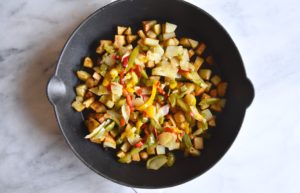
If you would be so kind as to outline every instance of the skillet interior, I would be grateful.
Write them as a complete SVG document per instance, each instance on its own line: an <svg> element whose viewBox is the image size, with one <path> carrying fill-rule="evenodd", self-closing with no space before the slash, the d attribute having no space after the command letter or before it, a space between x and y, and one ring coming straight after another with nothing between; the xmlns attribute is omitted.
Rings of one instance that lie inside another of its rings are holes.
<svg viewBox="0 0 300 193"><path fill-rule="evenodd" d="M59 59L55 76L49 84L48 89L49 98L55 106L56 115L62 131L68 143L76 155L89 167L99 174L111 180L124 185L145 188L159 188L177 185L199 176L215 164L225 153L231 145L236 137L241 126L247 106L250 104L254 96L254 91L252 86L246 76L242 61L237 49L229 36L223 28L210 16L202 10L190 4L177 0L121 0L99 9L78 27L68 41ZM93 55L100 39L113 39L117 25L132 26L136 29L140 26L141 20L156 19L162 22L167 21L178 25L176 32L178 37L186 36L205 41L218 63L223 77L229 84L226 107L222 114L217 120L217 127L211 130L212 138L205 141L205 148L200 157L196 158L184 158L181 156L177 157L176 164L170 168L163 168L158 171L146 170L144 164L132 164L128 165L118 163L112 152L103 150L103 148L84 139L84 137L87 133L83 125L83 116L72 109L71 104L75 96L74 88L78 81L74 72L81 68L81 62L84 56L89 55Z"/></svg>

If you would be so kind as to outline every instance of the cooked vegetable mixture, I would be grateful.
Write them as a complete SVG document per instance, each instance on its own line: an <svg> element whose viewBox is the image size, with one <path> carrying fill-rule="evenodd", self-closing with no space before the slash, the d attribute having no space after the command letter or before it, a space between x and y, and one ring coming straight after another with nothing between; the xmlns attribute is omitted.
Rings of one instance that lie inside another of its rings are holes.
<svg viewBox="0 0 300 193"><path fill-rule="evenodd" d="M138 30L136 36L130 27L118 26L114 41L101 39L99 47L95 50L99 57L94 60L87 56L83 62L83 69L76 72L81 82L76 88L76 98L71 106L78 112L86 111L85 124L90 134L84 137L94 143L103 144L104 148L116 149L119 162L128 164L134 161L145 160L147 169L157 170L163 166L173 166L175 159L174 150L182 150L184 155L199 156L201 151L204 147L204 137L208 135L207 128L216 126L216 112L221 112L225 105L225 96L227 85L216 72L212 70L215 65L212 55L205 56L206 47L204 43L190 38L184 37L177 39L175 32L177 25L170 23L159 24L156 20L142 22L143 29Z"/></svg>

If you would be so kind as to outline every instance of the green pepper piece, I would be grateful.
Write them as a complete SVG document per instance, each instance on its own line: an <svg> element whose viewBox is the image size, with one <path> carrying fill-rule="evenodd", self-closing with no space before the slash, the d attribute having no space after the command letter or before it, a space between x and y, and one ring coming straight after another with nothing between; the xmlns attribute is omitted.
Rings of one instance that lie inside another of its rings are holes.
<svg viewBox="0 0 300 193"><path fill-rule="evenodd" d="M137 57L139 53L139 46L136 46L131 53L129 57L128 64L128 65L125 70L125 72L127 72L134 66L135 60Z"/></svg>
<svg viewBox="0 0 300 193"><path fill-rule="evenodd" d="M185 112L189 112L189 108L185 102L180 98L177 98L177 105Z"/></svg>
<svg viewBox="0 0 300 193"><path fill-rule="evenodd" d="M192 147L192 143L190 137L185 133L183 137L183 141L184 143L188 150L189 149Z"/></svg>

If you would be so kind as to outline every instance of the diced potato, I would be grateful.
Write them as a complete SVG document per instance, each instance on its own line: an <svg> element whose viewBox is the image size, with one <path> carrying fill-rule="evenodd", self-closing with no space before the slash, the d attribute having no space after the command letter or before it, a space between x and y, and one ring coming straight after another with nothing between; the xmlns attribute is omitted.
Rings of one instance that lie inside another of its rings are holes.
<svg viewBox="0 0 300 193"><path fill-rule="evenodd" d="M94 72L92 76L94 79L100 81L101 79L101 75L96 72Z"/></svg>
<svg viewBox="0 0 300 193"><path fill-rule="evenodd" d="M228 83L226 82L223 82L219 83L217 87L218 95L222 97L224 97L225 96L228 85Z"/></svg>
<svg viewBox="0 0 300 193"><path fill-rule="evenodd" d="M203 88L198 85L196 85L195 90L195 96L198 96L202 94L205 90L205 88Z"/></svg>
<svg viewBox="0 0 300 193"><path fill-rule="evenodd" d="M194 49L198 46L199 42L195 40L191 39L188 39L190 44L193 49Z"/></svg>
<svg viewBox="0 0 300 193"><path fill-rule="evenodd" d="M117 48L119 48L125 45L126 43L125 36L123 35L115 35L114 46Z"/></svg>
<svg viewBox="0 0 300 193"><path fill-rule="evenodd" d="M84 84L80 84L82 85L78 85L76 88L76 95L79 96L84 97L85 94L87 90L87 86Z"/></svg>
<svg viewBox="0 0 300 193"><path fill-rule="evenodd" d="M159 44L159 40L149 38L145 38L143 43L146 45L151 46L155 46Z"/></svg>
<svg viewBox="0 0 300 193"><path fill-rule="evenodd" d="M217 90L216 89L212 89L209 94L213 97L217 97Z"/></svg>
<svg viewBox="0 0 300 193"><path fill-rule="evenodd" d="M128 35L127 37L126 35L126 40L128 44L130 44L137 39L137 36L135 35Z"/></svg>
<svg viewBox="0 0 300 193"><path fill-rule="evenodd" d="M76 72L79 79L83 81L85 81L91 76L88 72L81 70L80 70Z"/></svg>
<svg viewBox="0 0 300 193"><path fill-rule="evenodd" d="M214 62L214 60L212 56L211 55L206 57L206 62L209 64L213 64Z"/></svg>
<svg viewBox="0 0 300 193"><path fill-rule="evenodd" d="M131 27L128 27L126 31L125 30L125 35L132 35L132 31Z"/></svg>
<svg viewBox="0 0 300 193"><path fill-rule="evenodd" d="M87 99L93 97L94 97L94 93L93 93L88 90L85 95L84 98Z"/></svg>
<svg viewBox="0 0 300 193"><path fill-rule="evenodd" d="M211 83L207 81L205 82L207 85L207 86L205 90L205 92L209 92L212 86L212 83Z"/></svg>
<svg viewBox="0 0 300 193"><path fill-rule="evenodd" d="M113 138L109 135L107 135L104 140L103 147L109 147L115 149L116 149L116 141L113 139L115 138Z"/></svg>
<svg viewBox="0 0 300 193"><path fill-rule="evenodd" d="M196 61L195 59L194 65L195 71L198 71L201 67L204 62L204 59L200 57L197 56Z"/></svg>
<svg viewBox="0 0 300 193"><path fill-rule="evenodd" d="M126 31L127 27L121 26L117 26L117 34L120 35L121 35Z"/></svg>
<svg viewBox="0 0 300 193"><path fill-rule="evenodd" d="M174 114L174 118L177 124L178 123L182 123L186 121L184 120L186 120L183 112L182 111L178 111Z"/></svg>
<svg viewBox="0 0 300 193"><path fill-rule="evenodd" d="M179 43L177 39L176 38L173 38L166 40L162 42L162 44L164 47L171 46L178 46Z"/></svg>
<svg viewBox="0 0 300 193"><path fill-rule="evenodd" d="M196 49L195 52L198 56L201 56L205 50L206 49L206 45L204 43L200 43Z"/></svg>
<svg viewBox="0 0 300 193"><path fill-rule="evenodd" d="M211 82L216 86L218 86L218 85L221 81L221 80L220 76L216 75L215 75L211 78Z"/></svg>
<svg viewBox="0 0 300 193"><path fill-rule="evenodd" d="M85 83L86 84L88 88L92 88L97 85L98 82L96 81L91 77L87 79Z"/></svg>
<svg viewBox="0 0 300 193"><path fill-rule="evenodd" d="M175 38L176 36L177 35L173 32L169 32L171 33L166 33L162 34L162 38L163 40L167 40L171 38Z"/></svg>
<svg viewBox="0 0 300 193"><path fill-rule="evenodd" d="M84 110L85 108L85 104L84 106L81 102L77 101L75 101L72 103L72 107L77 111L80 112Z"/></svg>
<svg viewBox="0 0 300 193"><path fill-rule="evenodd" d="M129 148L130 150L131 145L126 141L127 142L124 142L122 146L119 148L124 152L128 152Z"/></svg>
<svg viewBox="0 0 300 193"><path fill-rule="evenodd" d="M215 127L216 125L215 117L212 118L212 119L208 121L208 125L211 127Z"/></svg>
<svg viewBox="0 0 300 193"><path fill-rule="evenodd" d="M150 29L147 33L147 36L150 38L155 39L157 35L156 34L156 33L151 30Z"/></svg>
<svg viewBox="0 0 300 193"><path fill-rule="evenodd" d="M96 53L100 54L104 53L105 49L104 51L104 45L112 45L112 41L110 40L101 40L100 43L101 44L97 47L96 52Z"/></svg>
<svg viewBox="0 0 300 193"><path fill-rule="evenodd" d="M217 103L216 104L212 104L210 107L210 109L217 112L221 112L222 110L221 106Z"/></svg>
<svg viewBox="0 0 300 193"><path fill-rule="evenodd" d="M170 33L175 32L175 31L177 27L177 25L167 22L164 24L163 25L163 33Z"/></svg>
<svg viewBox="0 0 300 193"><path fill-rule="evenodd" d="M203 78L205 80L209 80L212 72L210 69L203 69L201 70L200 70L199 74L201 78Z"/></svg>
<svg viewBox="0 0 300 193"><path fill-rule="evenodd" d="M85 57L83 64L83 66L89 68L93 68L93 62L91 58L89 57Z"/></svg>
<svg viewBox="0 0 300 193"><path fill-rule="evenodd" d="M202 150L204 147L203 138L201 137L195 137L194 140L193 139L195 149Z"/></svg>
<svg viewBox="0 0 300 193"><path fill-rule="evenodd" d="M142 22L144 31L146 32L150 30L157 22L156 20L153 20L149 21L144 21Z"/></svg>
<svg viewBox="0 0 300 193"><path fill-rule="evenodd" d="M141 151L140 153L140 157L144 160L146 160L148 157L148 153L144 151Z"/></svg>
<svg viewBox="0 0 300 193"><path fill-rule="evenodd" d="M122 151L118 151L117 153L117 157L121 158L125 157L126 154Z"/></svg>
<svg viewBox="0 0 300 193"><path fill-rule="evenodd" d="M89 117L86 121L85 119L85 122L84 122L87 128L90 133L101 124L93 118Z"/></svg>
<svg viewBox="0 0 300 193"><path fill-rule="evenodd" d="M200 156L200 151L196 149L193 147L190 148L188 153L193 156Z"/></svg>
<svg viewBox="0 0 300 193"><path fill-rule="evenodd" d="M95 100L95 98L93 97L91 97L87 99L83 102L83 106L84 104L86 108L90 107L90 106Z"/></svg>
<svg viewBox="0 0 300 193"><path fill-rule="evenodd" d="M106 112L106 109L104 105L98 101L94 101L91 105L90 108L91 106L91 110L92 109L97 113L102 113Z"/></svg>
<svg viewBox="0 0 300 193"><path fill-rule="evenodd" d="M144 32L142 31L144 30L140 30L137 32L141 39L142 37L142 39L146 38L146 36Z"/></svg>
<svg viewBox="0 0 300 193"><path fill-rule="evenodd" d="M183 37L183 39L182 37L179 41L181 45L188 48L192 46L191 45L190 42L188 38Z"/></svg>
<svg viewBox="0 0 300 193"><path fill-rule="evenodd" d="M101 97L99 101L105 105L106 107L111 108L114 106L114 102L111 100L111 96L109 95L105 95L101 96Z"/></svg>
<svg viewBox="0 0 300 193"><path fill-rule="evenodd" d="M189 57L190 59L193 55L194 56L195 53L193 49L191 49L188 51Z"/></svg>
<svg viewBox="0 0 300 193"><path fill-rule="evenodd" d="M132 161L140 161L140 157L139 153L136 153L132 154Z"/></svg>
<svg viewBox="0 0 300 193"><path fill-rule="evenodd" d="M81 96L76 96L75 100L79 102L83 102L83 97Z"/></svg>
<svg viewBox="0 0 300 193"><path fill-rule="evenodd" d="M153 29L153 30L158 36L161 32L161 25L159 24L155 24L152 29Z"/></svg>
<svg viewBox="0 0 300 193"><path fill-rule="evenodd" d="M149 146L151 147L147 147L147 153L150 155L154 155L155 153L155 146Z"/></svg>

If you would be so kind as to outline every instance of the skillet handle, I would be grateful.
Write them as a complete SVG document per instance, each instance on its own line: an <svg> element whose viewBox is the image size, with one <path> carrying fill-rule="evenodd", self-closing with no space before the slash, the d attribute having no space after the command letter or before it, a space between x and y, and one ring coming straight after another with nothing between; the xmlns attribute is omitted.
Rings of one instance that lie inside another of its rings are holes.
<svg viewBox="0 0 300 193"><path fill-rule="evenodd" d="M64 83L59 77L55 76L51 77L48 83L47 88L47 95L50 102L55 106L66 94L66 88Z"/></svg>
<svg viewBox="0 0 300 193"><path fill-rule="evenodd" d="M249 107L253 101L254 100L255 92L254 87L251 81L247 78L244 82L244 89L245 87L244 93L245 103L246 107Z"/></svg>

